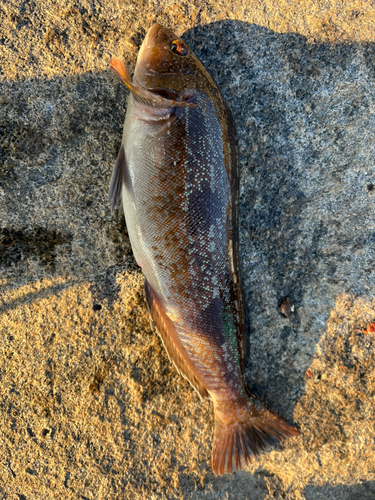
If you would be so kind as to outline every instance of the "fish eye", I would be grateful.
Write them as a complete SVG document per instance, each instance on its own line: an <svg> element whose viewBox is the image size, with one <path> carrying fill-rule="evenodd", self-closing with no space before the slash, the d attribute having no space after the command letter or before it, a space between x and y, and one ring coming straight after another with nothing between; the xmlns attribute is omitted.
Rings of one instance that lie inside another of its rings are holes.
<svg viewBox="0 0 375 500"><path fill-rule="evenodd" d="M186 56L188 53L188 51L186 47L179 41L173 41L170 48L172 52L176 53L181 56Z"/></svg>

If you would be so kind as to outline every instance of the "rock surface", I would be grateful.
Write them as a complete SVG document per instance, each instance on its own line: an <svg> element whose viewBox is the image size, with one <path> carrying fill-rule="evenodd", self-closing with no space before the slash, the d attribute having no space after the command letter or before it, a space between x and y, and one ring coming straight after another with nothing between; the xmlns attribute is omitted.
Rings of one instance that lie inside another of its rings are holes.
<svg viewBox="0 0 375 500"><path fill-rule="evenodd" d="M375 334L364 335L362 329L375 318L374 270L375 266L375 53L374 34L375 12L371 1L329 2L298 1L156 2L1 0L0 7L1 32L0 37L0 347L0 490L3 499L242 499L263 500L274 498L317 500L375 498ZM251 330L247 376L250 387L268 407L299 426L302 435L264 454L246 471L215 479L210 467L212 417L209 403L201 403L189 384L175 373L155 332L151 331L142 289L142 279L131 253L122 213L111 214L107 199L109 180L120 143L127 91L108 68L109 54L124 58L131 69L146 30L156 20L182 35L216 79L233 112L237 124L241 173L240 239L243 276ZM296 309L287 319L279 313L279 305L288 296Z"/></svg>

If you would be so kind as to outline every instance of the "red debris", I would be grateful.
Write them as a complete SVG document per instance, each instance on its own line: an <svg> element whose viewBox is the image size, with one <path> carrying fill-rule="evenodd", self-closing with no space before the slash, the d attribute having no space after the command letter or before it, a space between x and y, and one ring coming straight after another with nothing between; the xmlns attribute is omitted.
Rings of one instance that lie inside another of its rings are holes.
<svg viewBox="0 0 375 500"><path fill-rule="evenodd" d="M371 334L375 332L375 322L370 322L365 329L362 329L362 332L367 335L367 334Z"/></svg>

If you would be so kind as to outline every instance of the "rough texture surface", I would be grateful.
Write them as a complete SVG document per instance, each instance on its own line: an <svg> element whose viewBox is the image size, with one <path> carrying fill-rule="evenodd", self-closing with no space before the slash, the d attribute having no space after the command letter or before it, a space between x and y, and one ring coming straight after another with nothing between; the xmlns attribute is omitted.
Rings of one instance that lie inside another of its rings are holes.
<svg viewBox="0 0 375 500"><path fill-rule="evenodd" d="M375 494L375 336L361 331L375 316L374 272L375 264L375 169L375 12L372 1L312 1L174 2L4 0L0 1L0 347L0 491L3 499L240 499L264 500L274 498L326 500L372 499ZM238 131L241 172L241 260L251 331L247 376L251 389L274 411L298 425L302 435L263 455L247 471L215 479L210 468L212 411L175 372L149 322L142 289L143 280L132 257L122 213L111 215L107 200L108 183L120 143L127 91L108 69L109 54L124 58L131 69L146 29L156 20L183 35L216 79L234 113ZM291 299L295 310L287 320L278 309L285 296Z"/></svg>

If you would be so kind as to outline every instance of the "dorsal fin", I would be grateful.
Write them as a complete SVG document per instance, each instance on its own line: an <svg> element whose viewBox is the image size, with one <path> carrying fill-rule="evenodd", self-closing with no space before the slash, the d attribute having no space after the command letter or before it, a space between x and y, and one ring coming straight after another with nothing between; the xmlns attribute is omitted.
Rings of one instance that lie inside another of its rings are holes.
<svg viewBox="0 0 375 500"><path fill-rule="evenodd" d="M176 329L173 323L166 313L162 305L153 289L145 278L145 292L146 302L152 319L163 342L169 358L173 363L180 374L186 378L198 393L202 399L208 397L209 395L206 389L195 376L188 364L187 360L183 358L183 354L177 344L178 342Z"/></svg>
<svg viewBox="0 0 375 500"><path fill-rule="evenodd" d="M136 100L146 105L154 107L163 108L179 107L183 108L188 107L197 107L196 103L181 101L183 102L176 101L172 99L167 99L158 94L156 94L142 87L136 86L132 83L128 72L123 62L113 57L110 61L110 67L121 79L130 91Z"/></svg>

